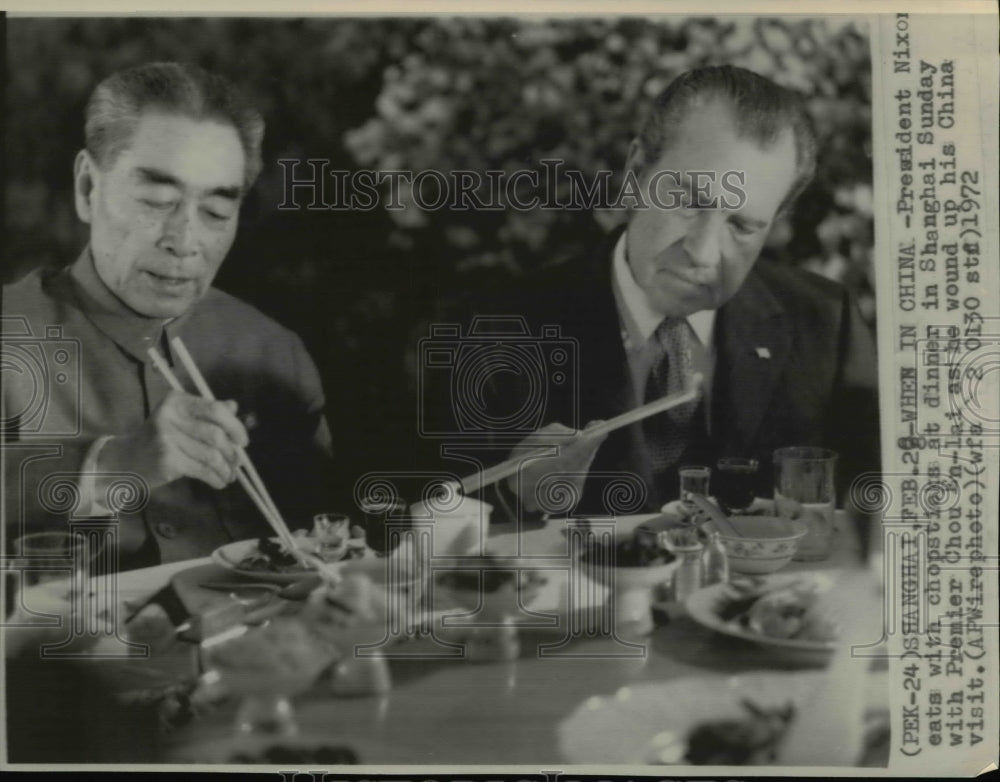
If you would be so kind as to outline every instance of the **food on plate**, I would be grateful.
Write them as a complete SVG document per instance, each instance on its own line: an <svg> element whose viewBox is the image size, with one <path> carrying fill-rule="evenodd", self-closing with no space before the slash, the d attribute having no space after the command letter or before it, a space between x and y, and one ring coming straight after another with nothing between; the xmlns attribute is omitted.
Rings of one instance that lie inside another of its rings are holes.
<svg viewBox="0 0 1000 782"><path fill-rule="evenodd" d="M819 599L821 592L818 584L808 580L800 580L772 589L750 586L741 582L734 582L733 587L737 594L737 598L724 609L722 617L738 624L741 628L766 637L785 640L803 640L825 642L836 640L838 633L838 626L822 613Z"/></svg>
<svg viewBox="0 0 1000 782"><path fill-rule="evenodd" d="M306 572L312 569L305 566L278 540L268 537L261 537L257 543L256 550L241 559L237 565L238 569L256 572L277 573L289 573ZM364 556L367 550L364 529L358 526L353 526L350 531L350 536L332 544L324 542L304 530L296 530L294 534L296 546L302 551L316 556L325 562L330 563Z"/></svg>
<svg viewBox="0 0 1000 782"><path fill-rule="evenodd" d="M686 754L682 760L693 765L768 765L775 761L778 748L795 714L795 707L791 702L779 707L764 708L745 698L741 703L747 713L745 717L713 720L705 722L695 727L688 736Z"/></svg>

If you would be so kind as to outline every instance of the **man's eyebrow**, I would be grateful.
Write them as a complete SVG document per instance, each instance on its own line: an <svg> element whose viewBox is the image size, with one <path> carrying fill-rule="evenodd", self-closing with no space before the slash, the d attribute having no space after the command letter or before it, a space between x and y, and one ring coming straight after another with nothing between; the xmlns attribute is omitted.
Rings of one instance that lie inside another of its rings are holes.
<svg viewBox="0 0 1000 782"><path fill-rule="evenodd" d="M161 185L167 185L182 189L184 184L177 178L166 172L159 169L146 167L139 167L135 169L140 180L146 183ZM235 201L241 197L243 191L241 186L219 186L209 190L206 195L220 197Z"/></svg>
<svg viewBox="0 0 1000 782"><path fill-rule="evenodd" d="M182 183L175 177L161 170L147 167L137 167L135 171L139 179L147 183L169 185L180 188Z"/></svg>
<svg viewBox="0 0 1000 782"><path fill-rule="evenodd" d="M747 217L736 212L733 217L752 227L761 229L767 227L769 221L760 219Z"/></svg>

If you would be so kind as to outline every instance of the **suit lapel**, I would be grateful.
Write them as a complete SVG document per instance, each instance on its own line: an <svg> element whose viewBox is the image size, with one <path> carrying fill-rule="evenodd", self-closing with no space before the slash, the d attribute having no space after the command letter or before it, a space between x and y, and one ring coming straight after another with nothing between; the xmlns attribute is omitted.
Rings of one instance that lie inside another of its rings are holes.
<svg viewBox="0 0 1000 782"><path fill-rule="evenodd" d="M578 339L580 372L579 399L580 424L584 425L591 418L606 418L632 407L630 379L625 351L620 332L620 323L611 283L611 258L617 232L590 257L580 259L580 264L569 270L575 282L566 289L573 292L564 298L564 314L560 322L565 325L565 334Z"/></svg>
<svg viewBox="0 0 1000 782"><path fill-rule="evenodd" d="M576 281L571 313L565 322L570 323L566 331L578 338L581 352L580 401L581 426L594 419L607 419L632 408L635 404L630 371L621 333L621 325L612 285L612 252L621 231L615 231L590 258L581 259L581 266L573 273ZM643 440L640 424L634 424L611 434L598 453L590 472L626 472L635 476L652 488L652 477L643 449ZM595 507L605 507L603 498L596 502Z"/></svg>
<svg viewBox="0 0 1000 782"><path fill-rule="evenodd" d="M738 293L719 311L720 343L717 364L725 375L726 399L720 400L729 407L729 415L735 423L742 444L753 442L790 352L791 338L784 309L761 278L752 271Z"/></svg>

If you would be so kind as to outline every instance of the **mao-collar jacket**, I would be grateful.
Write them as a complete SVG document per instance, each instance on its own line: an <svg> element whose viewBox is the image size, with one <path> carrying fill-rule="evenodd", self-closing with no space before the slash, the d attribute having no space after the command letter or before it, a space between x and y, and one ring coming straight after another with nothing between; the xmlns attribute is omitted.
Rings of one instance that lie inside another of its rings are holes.
<svg viewBox="0 0 1000 782"><path fill-rule="evenodd" d="M92 510L81 506L78 490L85 457L99 436L125 434L141 426L170 390L152 364L146 350L156 345L192 393L198 393L171 352L169 339L180 335L217 398L234 400L250 435L249 455L291 526L308 526L310 515L324 509L324 492L329 480L330 437L323 411L324 398L317 370L298 337L249 305L213 288L183 316L167 323L137 316L110 293L97 275L88 250L72 265L57 271L36 270L3 290L3 338L5 359L3 397L8 442L5 451L7 534L64 528ZM208 555L217 545L267 532L266 523L236 483L220 492L194 479L181 479L148 492L132 489L136 477L123 474L113 496L101 498L105 508L117 510L114 534L121 568Z"/></svg>

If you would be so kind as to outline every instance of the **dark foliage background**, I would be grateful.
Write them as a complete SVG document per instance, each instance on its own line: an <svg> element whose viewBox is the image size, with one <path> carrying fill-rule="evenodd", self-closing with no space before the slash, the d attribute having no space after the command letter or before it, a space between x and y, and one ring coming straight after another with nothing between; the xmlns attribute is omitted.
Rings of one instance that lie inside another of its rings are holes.
<svg viewBox="0 0 1000 782"><path fill-rule="evenodd" d="M245 207L240 235L217 283L301 333L321 369L329 397L331 422L348 474L405 462L395 445L414 437L415 343L448 295L519 275L587 249L623 216L617 213L559 210L485 212L404 210L337 211L279 210L283 180L278 158L328 158L330 169L429 170L539 169L542 158L558 158L589 175L605 169L620 172L630 140L641 123L643 103L681 71L703 64L732 63L750 68L805 93L822 137L818 179L802 197L793 218L775 227L766 251L783 262L798 264L843 282L855 292L866 318L874 322L872 235L869 48L865 23L845 17L825 19L661 18L531 20L492 18L252 19L8 19L7 31L5 280L40 264L59 265L73 260L87 238L71 207L72 158L82 145L82 108L94 84L116 69L157 59L189 60L226 74L255 94L268 122L262 177Z"/></svg>

